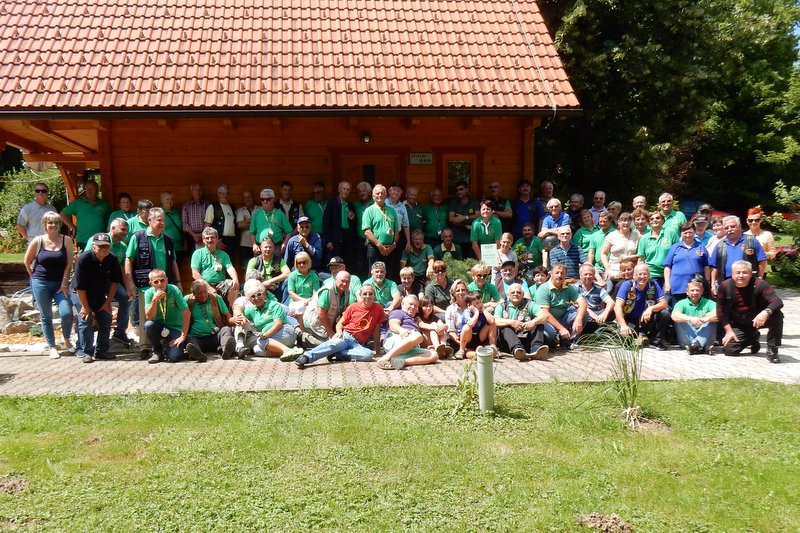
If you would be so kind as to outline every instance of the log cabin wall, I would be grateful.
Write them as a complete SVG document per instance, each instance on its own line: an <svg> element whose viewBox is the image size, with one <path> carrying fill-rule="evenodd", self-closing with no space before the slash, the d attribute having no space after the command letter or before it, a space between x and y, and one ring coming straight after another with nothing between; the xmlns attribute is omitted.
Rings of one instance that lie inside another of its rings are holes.
<svg viewBox="0 0 800 533"><path fill-rule="evenodd" d="M102 158L103 192L113 206L117 192L126 191L135 199L149 198L157 204L160 191L172 190L178 207L189 197L188 186L193 180L202 183L206 199L216 199L216 186L226 182L231 190L231 202L240 205L242 190L249 189L256 193L265 186L277 190L284 179L294 183L294 198L303 201L310 197L313 182L324 182L328 193L333 194L339 179L347 179L354 184L362 179L361 163L373 159L377 162L375 182L392 182L394 169L382 169L382 163L395 161L398 181L419 187L421 203L428 202L428 192L435 184L446 189L446 158L471 159L476 164L471 193L477 197L487 191L489 181L497 179L503 183L503 195L513 198L517 181L522 177L531 178L533 130L530 118L498 117L425 117L417 118L341 117L337 118L297 118L187 119L163 120L151 119L110 121L107 149ZM432 164L409 164L410 153L434 154ZM363 144L362 135L369 133L370 144Z"/></svg>

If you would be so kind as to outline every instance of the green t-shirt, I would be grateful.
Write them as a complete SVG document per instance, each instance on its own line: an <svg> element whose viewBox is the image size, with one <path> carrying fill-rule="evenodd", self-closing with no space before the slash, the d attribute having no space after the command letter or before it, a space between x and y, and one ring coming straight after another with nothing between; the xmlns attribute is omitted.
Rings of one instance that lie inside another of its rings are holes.
<svg viewBox="0 0 800 533"><path fill-rule="evenodd" d="M116 256L120 265L124 270L125 261L128 244L124 240L117 243L113 243L113 238L112 240L112 245L110 250L111 254Z"/></svg>
<svg viewBox="0 0 800 533"><path fill-rule="evenodd" d="M675 233L680 234L680 226L687 222L686 217L683 212L673 209L666 218L663 227L664 229L668 228L675 232Z"/></svg>
<svg viewBox="0 0 800 533"><path fill-rule="evenodd" d="M423 207L425 224L424 229L425 236L429 238L439 239L442 230L448 227L448 206L442 203L438 208L432 204L425 204Z"/></svg>
<svg viewBox="0 0 800 533"><path fill-rule="evenodd" d="M495 307L494 314L495 317L503 318L512 320L516 320L522 309L516 307L509 302L507 305L498 305ZM539 306L534 301L529 301L527 307L530 317L535 317L539 315L541 311Z"/></svg>
<svg viewBox="0 0 800 533"><path fill-rule="evenodd" d="M286 236L292 233L292 227L289 223L288 219L282 209L273 209L267 214L263 209L259 208L253 213L249 230L255 237L257 243L261 243L264 238L271 237L276 246L281 244Z"/></svg>
<svg viewBox="0 0 800 533"><path fill-rule="evenodd" d="M327 201L322 202L318 202L312 199L307 201L304 206L304 214L309 217L313 232L320 234L324 234L323 216Z"/></svg>
<svg viewBox="0 0 800 533"><path fill-rule="evenodd" d="M109 204L104 200L98 198L93 205L85 198L79 197L64 208L63 213L69 216L73 216L77 219L76 226L76 241L80 243L87 243L94 234L105 231L107 227L108 216L111 210Z"/></svg>
<svg viewBox="0 0 800 533"><path fill-rule="evenodd" d="M150 240L151 249L155 259L155 268L160 269L166 272L167 266L167 262L165 242L163 233L158 237L153 236L149 226L145 231ZM132 236L129 241L126 254L126 258L135 258L138 254L138 241L136 237ZM148 288L139 286L138 291L143 292Z"/></svg>
<svg viewBox="0 0 800 533"><path fill-rule="evenodd" d="M213 311L211 298L216 298L217 303L220 315L228 314L229 310L222 296L209 294L209 296L205 303L201 303L196 300L191 308L191 312L192 316L189 334L196 336L209 336L214 334L213 328L217 327L213 317ZM190 295L185 295L184 300L187 304L187 308L189 308L188 304Z"/></svg>
<svg viewBox="0 0 800 533"><path fill-rule="evenodd" d="M703 297L702 296L697 305L692 304L691 300L688 298L683 299L676 303L673 310L692 317L702 318L710 312L716 310L716 302Z"/></svg>
<svg viewBox="0 0 800 533"><path fill-rule="evenodd" d="M399 221L395 210L387 205L382 209L376 204L371 204L364 212L361 227L365 231L369 228L380 244L390 244L394 242L394 233L400 229Z"/></svg>
<svg viewBox="0 0 800 533"><path fill-rule="evenodd" d="M418 204L413 207L405 203L409 219L409 229L411 233L417 230L424 230L425 222L425 213L422 205Z"/></svg>
<svg viewBox="0 0 800 533"><path fill-rule="evenodd" d="M411 266L414 270L415 276L425 276L427 269L429 259L433 257L433 250L429 245L425 244L422 249L418 252L404 250L401 259L407 266Z"/></svg>
<svg viewBox="0 0 800 533"><path fill-rule="evenodd" d="M341 297L338 293L334 293L335 287L331 286L330 290L321 290L318 294L318 307L326 310L330 309L331 303L331 295L333 294L340 299L339 314L343 312L345 307L346 307L357 300L352 296L350 291L345 295Z"/></svg>
<svg viewBox="0 0 800 533"><path fill-rule="evenodd" d="M667 255L671 247L679 238L678 234L664 227L658 237L653 237L652 232L642 235L638 243L637 254L643 258L649 269L652 278L664 278L664 263Z"/></svg>
<svg viewBox="0 0 800 533"><path fill-rule="evenodd" d="M593 227L595 228L589 229L585 227L580 227L575 233L573 237L572 242L584 251L587 255L591 244L591 237L601 229L597 226Z"/></svg>
<svg viewBox="0 0 800 533"><path fill-rule="evenodd" d="M311 298L316 290L320 288L320 281L316 272L311 269L305 277L299 270L295 269L289 274L287 281L287 290L293 292L303 298Z"/></svg>
<svg viewBox="0 0 800 533"><path fill-rule="evenodd" d="M488 223L489 224L484 224L483 219L479 218L473 221L470 233L470 240L479 244L488 244L495 243L500 240L503 232L501 222L496 216L492 216Z"/></svg>
<svg viewBox="0 0 800 533"><path fill-rule="evenodd" d="M165 214L165 223L164 232L172 238L174 242L174 247L176 251L183 250L182 216L180 211L174 208L170 211L164 210Z"/></svg>
<svg viewBox="0 0 800 533"><path fill-rule="evenodd" d="M542 251L542 240L537 236L535 234L528 245L523 237L515 242L513 248L516 254L517 247L521 245L525 250L528 255L528 263L530 263L534 266L540 266L543 264ZM521 254L517 253L518 257L521 257Z"/></svg>
<svg viewBox="0 0 800 533"><path fill-rule="evenodd" d="M349 289L352 301L356 301L357 299L358 291L362 284L362 283L359 277L351 273ZM321 287L332 287L334 282L335 277L330 277L323 281Z"/></svg>
<svg viewBox="0 0 800 533"><path fill-rule="evenodd" d="M452 199L448 206L448 211L457 214L472 217L479 214L480 208L479 202L475 200L469 199L466 204L462 204L459 199ZM451 226L454 234L454 242L462 245L470 243L470 233L471 225L464 226L460 223L455 225Z"/></svg>
<svg viewBox="0 0 800 533"><path fill-rule="evenodd" d="M108 221L107 230L110 231L112 222L117 218L121 218L128 221L132 218L137 218L137 211L133 210L126 212L122 210L117 210L109 214Z"/></svg>
<svg viewBox="0 0 800 533"><path fill-rule="evenodd" d="M213 285L221 282L226 278L227 270L232 264L229 256L225 251L217 250L212 253L205 247L194 250L192 255L190 265L192 270L198 270L204 280Z"/></svg>
<svg viewBox="0 0 800 533"><path fill-rule="evenodd" d="M353 202L356 218L356 229L357 233L361 239L365 239L364 230L362 224L363 219L363 215L368 206L373 205L373 201L371 199L366 203L364 203L359 200Z"/></svg>
<svg viewBox="0 0 800 533"><path fill-rule="evenodd" d="M264 306L260 309L254 305L250 305L246 306L243 313L245 317L249 319L258 331L263 332L269 329L273 326L275 321L279 319L285 323L286 321L286 315L283 306L275 300L265 300Z"/></svg>
<svg viewBox="0 0 800 533"><path fill-rule="evenodd" d="M397 288L397 284L393 281L388 279L384 280L382 287L379 288L373 278L369 278L364 281L362 285L369 285L374 288L376 295L375 301L383 307L385 307L391 303L394 298L399 292Z"/></svg>
<svg viewBox="0 0 800 533"><path fill-rule="evenodd" d="M154 322L170 328L181 331L183 326L183 311L188 309L187 305L180 290L174 285L168 284L166 287L167 298L157 303L157 308ZM155 294L155 287L149 287L144 292L145 309L149 308Z"/></svg>
<svg viewBox="0 0 800 533"><path fill-rule="evenodd" d="M150 225L146 222L142 222L140 218L137 216L128 220L128 239L130 240L135 232L143 229L147 229Z"/></svg>
<svg viewBox="0 0 800 533"><path fill-rule="evenodd" d="M481 297L481 301L484 303L491 301L501 301L502 298L495 285L488 281L484 284L483 289L479 289L476 282L474 280L466 286L469 291L474 291L479 293Z"/></svg>
<svg viewBox="0 0 800 533"><path fill-rule="evenodd" d="M589 249L594 251L594 266L597 268L603 269L603 265L601 259L601 251L604 239L611 232L615 230L612 226L608 232L603 232L601 229L591 235Z"/></svg>
<svg viewBox="0 0 800 533"><path fill-rule="evenodd" d="M551 314L557 319L561 318L566 312L571 304L579 299L580 296L578 290L573 284L561 289L555 289L552 282L548 281L537 288L534 301L538 305L543 308L549 308Z"/></svg>

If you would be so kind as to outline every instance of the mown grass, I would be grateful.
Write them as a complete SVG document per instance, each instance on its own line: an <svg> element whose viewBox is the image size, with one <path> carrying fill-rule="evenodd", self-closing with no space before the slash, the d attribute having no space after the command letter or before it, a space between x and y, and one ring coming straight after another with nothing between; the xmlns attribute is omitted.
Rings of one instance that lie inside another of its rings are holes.
<svg viewBox="0 0 800 533"><path fill-rule="evenodd" d="M100 397L3 398L0 404L0 476L26 477L31 485L15 495L0 493L0 526L34 530L101 531L157 530L172 531L311 530L400 531L584 531L575 517L593 512L617 513L638 531L795 531L800 524L797 490L800 473L800 388L743 380L736 381L644 383L641 398L646 414L665 423L663 429L629 432L603 385L550 384L499 389L497 416L488 417L469 412L450 416L457 399L453 388L412 388L234 394L195 394Z"/></svg>

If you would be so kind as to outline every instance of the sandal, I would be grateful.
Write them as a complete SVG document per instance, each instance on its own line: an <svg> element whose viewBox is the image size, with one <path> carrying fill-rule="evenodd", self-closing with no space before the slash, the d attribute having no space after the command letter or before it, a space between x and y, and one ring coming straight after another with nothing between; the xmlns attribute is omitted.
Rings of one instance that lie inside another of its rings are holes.
<svg viewBox="0 0 800 533"><path fill-rule="evenodd" d="M382 358L377 361L377 366L382 369L385 370L392 370L395 368L394 367L389 359Z"/></svg>

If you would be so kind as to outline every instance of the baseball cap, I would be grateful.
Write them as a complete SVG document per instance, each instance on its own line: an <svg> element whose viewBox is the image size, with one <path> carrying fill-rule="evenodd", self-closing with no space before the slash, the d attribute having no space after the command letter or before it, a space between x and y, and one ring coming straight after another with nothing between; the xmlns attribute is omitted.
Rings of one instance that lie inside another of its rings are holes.
<svg viewBox="0 0 800 533"><path fill-rule="evenodd" d="M334 256L328 261L328 266L335 265L343 265L345 264L344 260L340 257L338 256Z"/></svg>
<svg viewBox="0 0 800 533"><path fill-rule="evenodd" d="M94 235L93 238L93 244L97 244L99 246L111 246L111 239L107 233L102 232Z"/></svg>
<svg viewBox="0 0 800 533"><path fill-rule="evenodd" d="M504 268L511 266L516 266L516 262L512 260L505 260L501 265L501 269Z"/></svg>
<svg viewBox="0 0 800 533"><path fill-rule="evenodd" d="M701 204L698 208L698 212L705 211L713 211L713 207L709 204L707 203L703 203L705 204Z"/></svg>
<svg viewBox="0 0 800 533"><path fill-rule="evenodd" d="M308 223L310 223L310 221L309 217L305 216L301 216L296 219L296 224L298 225L305 222Z"/></svg>

